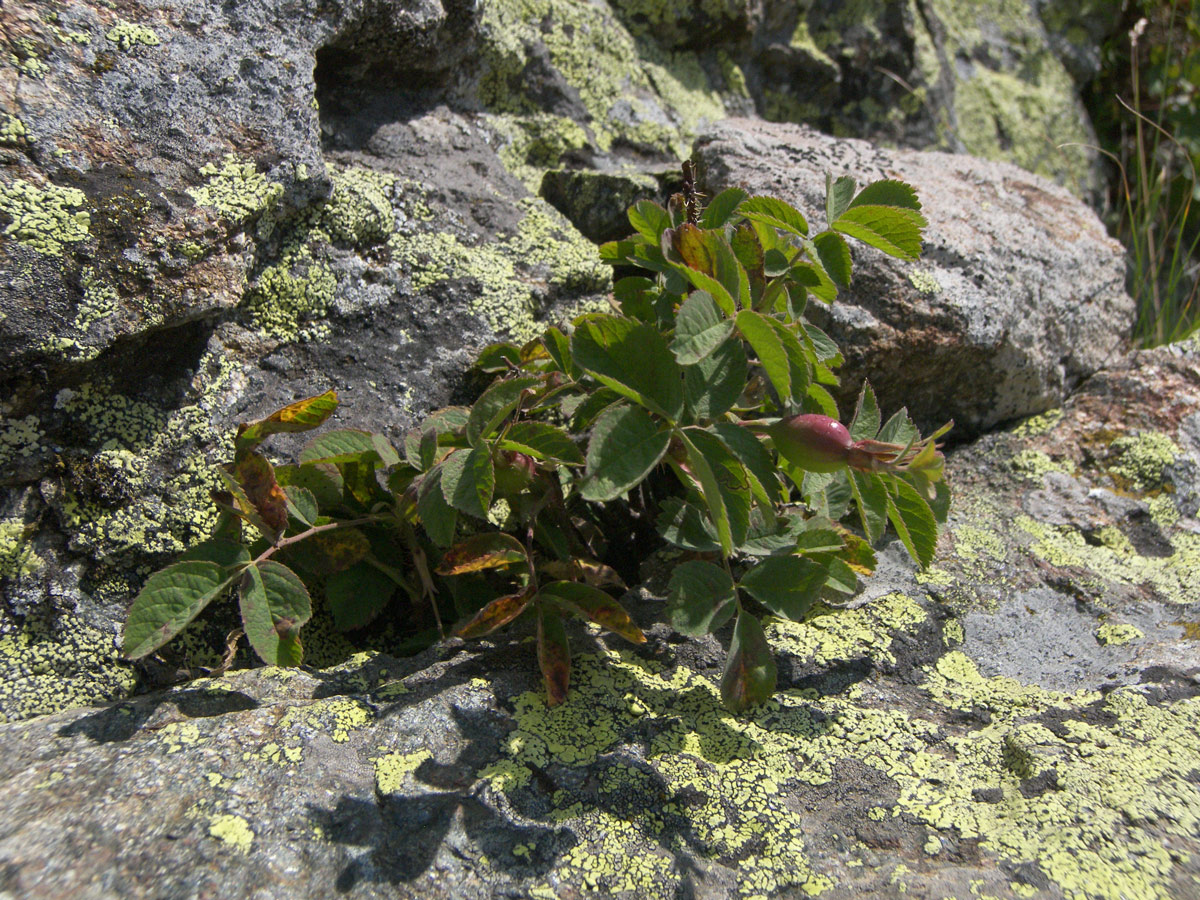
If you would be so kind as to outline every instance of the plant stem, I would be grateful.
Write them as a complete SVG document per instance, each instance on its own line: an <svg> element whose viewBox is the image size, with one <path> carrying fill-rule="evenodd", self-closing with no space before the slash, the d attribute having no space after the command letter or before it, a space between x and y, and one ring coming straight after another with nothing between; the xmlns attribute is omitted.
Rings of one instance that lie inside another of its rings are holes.
<svg viewBox="0 0 1200 900"><path fill-rule="evenodd" d="M276 552L316 534L370 523L383 521L385 517L381 515L371 515L357 519L332 522L317 526L312 526L307 530L298 534L285 538L265 550L253 561L255 565L268 559Z"/></svg>

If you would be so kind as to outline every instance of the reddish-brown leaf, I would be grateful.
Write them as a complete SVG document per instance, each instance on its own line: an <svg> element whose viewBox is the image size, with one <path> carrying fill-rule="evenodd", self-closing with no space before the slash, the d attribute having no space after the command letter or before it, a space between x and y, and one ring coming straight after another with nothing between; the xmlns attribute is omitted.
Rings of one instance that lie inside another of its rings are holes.
<svg viewBox="0 0 1200 900"><path fill-rule="evenodd" d="M591 585L576 582L560 581L543 586L539 595L553 602L569 612L592 621L634 643L644 643L647 639L621 605L607 594Z"/></svg>
<svg viewBox="0 0 1200 900"><path fill-rule="evenodd" d="M465 639L476 638L484 636L516 619L527 607L531 599L528 591L498 598L489 603L470 620L456 629L455 634Z"/></svg>
<svg viewBox="0 0 1200 900"><path fill-rule="evenodd" d="M366 535L355 527L316 533L295 548L295 562L299 566L319 575L329 575L346 569L363 559L371 550L370 542Z"/></svg>
<svg viewBox="0 0 1200 900"><path fill-rule="evenodd" d="M336 391L331 390L322 394L306 398L284 407L254 423L240 425L235 443L238 455L250 450L268 436L275 433L304 431L314 429L326 421L336 408L338 403Z"/></svg>
<svg viewBox="0 0 1200 900"><path fill-rule="evenodd" d="M568 561L551 560L539 565L539 571L558 579L570 581L580 581L595 587L614 586L625 590L626 586L617 572L611 567L590 558L577 557Z"/></svg>
<svg viewBox="0 0 1200 900"><path fill-rule="evenodd" d="M528 567L528 559L525 549L521 543L510 535L499 533L486 533L473 536L451 548L445 555L436 573L443 575L457 575L517 564L522 564Z"/></svg>
<svg viewBox="0 0 1200 900"><path fill-rule="evenodd" d="M287 498L285 493L277 482L271 465L264 457L257 453L246 453L237 463L235 476L242 487L249 502L262 520L273 533L265 536L274 542L287 526Z"/></svg>
<svg viewBox="0 0 1200 900"><path fill-rule="evenodd" d="M716 253L712 243L712 238L695 225L685 223L679 227L664 233L664 238L669 238L671 247L688 267L714 277L716 276Z"/></svg>
<svg viewBox="0 0 1200 900"><path fill-rule="evenodd" d="M565 701L568 691L571 665L569 648L564 626L559 612L543 603L539 608L537 647L539 664L547 690L548 705L554 707Z"/></svg>

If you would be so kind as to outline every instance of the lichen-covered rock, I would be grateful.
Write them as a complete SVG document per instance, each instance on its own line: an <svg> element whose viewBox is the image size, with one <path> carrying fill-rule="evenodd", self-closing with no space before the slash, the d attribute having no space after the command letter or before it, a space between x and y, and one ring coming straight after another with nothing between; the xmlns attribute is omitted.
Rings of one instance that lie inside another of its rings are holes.
<svg viewBox="0 0 1200 900"><path fill-rule="evenodd" d="M670 559L647 565L645 586L624 598L651 639L635 651L580 628L569 699L548 709L522 628L483 644L448 643L407 659L366 652L330 669L238 671L110 705L0 726L0 890L30 898L325 896L331 891L354 898L627 897L955 897L1188 900L1199 882L1200 648L1196 500L1200 484L1200 370L1194 352L1145 352L1088 381L1062 407L949 452L947 470L959 498L933 568L918 574L894 544L882 551L880 573L848 608L817 607L801 624L768 618L766 631L779 663L780 691L770 702L739 718L721 707L718 688L725 635L683 642L659 621Z"/></svg>
<svg viewBox="0 0 1200 900"><path fill-rule="evenodd" d="M863 142L834 139L800 127L730 119L700 137L695 151L712 192L733 186L790 200L812 220L813 229L824 228L824 175L852 175L861 184L879 178L899 178L915 186L929 222L922 259L903 263L868 248L855 247L855 279L819 323L828 328L848 359L841 376L847 400L865 376L892 407L904 406L927 423L952 418L971 433L1055 406L1088 375L1122 355L1133 306L1124 289L1124 258L1120 245L1108 237L1094 213L1064 190L1009 165L953 155L884 150Z"/></svg>

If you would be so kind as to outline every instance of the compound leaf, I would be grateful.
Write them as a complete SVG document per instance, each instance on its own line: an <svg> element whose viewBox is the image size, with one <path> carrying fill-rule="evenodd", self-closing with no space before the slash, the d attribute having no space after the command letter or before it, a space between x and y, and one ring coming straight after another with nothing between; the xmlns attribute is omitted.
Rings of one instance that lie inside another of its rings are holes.
<svg viewBox="0 0 1200 900"><path fill-rule="evenodd" d="M192 559L171 565L151 575L135 599L127 616L123 646L124 655L132 660L147 656L168 642L199 614L211 601L222 594L236 577L237 571L207 559ZM249 554L243 547L244 561L249 562Z"/></svg>
<svg viewBox="0 0 1200 900"><path fill-rule="evenodd" d="M732 617L737 607L734 584L727 571L709 562L692 560L676 566L670 578L667 611L672 626L681 633L693 636L701 636L717 630Z"/></svg>
<svg viewBox="0 0 1200 900"><path fill-rule="evenodd" d="M721 682L721 696L726 706L734 712L743 710L750 706L766 702L774 692L776 686L777 670L771 649L758 619L744 610L739 610L727 661Z"/></svg>
<svg viewBox="0 0 1200 900"><path fill-rule="evenodd" d="M640 407L623 405L607 410L598 418L593 428L586 459L586 476L581 486L581 494L586 499L594 501L614 500L642 481L661 459L669 444L671 434L661 428L651 415Z"/></svg>
<svg viewBox="0 0 1200 900"><path fill-rule="evenodd" d="M296 666L302 661L302 647L299 640L299 631L312 615L311 600L307 590L298 576L284 565L273 560L267 560L248 567L243 574L240 586L240 605L244 629L249 642L260 658L271 665Z"/></svg>

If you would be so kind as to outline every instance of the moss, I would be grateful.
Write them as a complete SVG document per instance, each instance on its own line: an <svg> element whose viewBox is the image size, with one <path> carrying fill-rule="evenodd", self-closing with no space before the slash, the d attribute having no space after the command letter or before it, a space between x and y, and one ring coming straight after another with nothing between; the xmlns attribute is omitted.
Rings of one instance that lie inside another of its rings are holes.
<svg viewBox="0 0 1200 900"><path fill-rule="evenodd" d="M1097 641L1103 645L1122 645L1144 637L1144 633L1131 624L1123 623L1103 623L1096 629L1095 634Z"/></svg>
<svg viewBox="0 0 1200 900"><path fill-rule="evenodd" d="M26 523L19 519L0 519L0 579L8 578L17 579L34 574L44 563L33 549L30 539L36 529L36 523Z"/></svg>
<svg viewBox="0 0 1200 900"><path fill-rule="evenodd" d="M19 147L31 140L24 125L20 119L7 113L0 112L0 146L10 146Z"/></svg>
<svg viewBox="0 0 1200 900"><path fill-rule="evenodd" d="M204 184L186 191L199 206L211 209L235 227L239 227L273 209L284 190L282 185L271 181L258 171L254 163L241 160L234 154L226 154L220 166L210 163L201 168L200 173L209 177Z"/></svg>
<svg viewBox="0 0 1200 900"><path fill-rule="evenodd" d="M1164 483L1164 470L1182 454L1181 448L1165 434L1151 432L1119 437L1110 444L1110 451L1117 459L1108 466L1108 471L1121 489L1139 493L1144 493L1161 489Z"/></svg>
<svg viewBox="0 0 1200 900"><path fill-rule="evenodd" d="M244 854L250 851L254 838L254 833L247 820L240 816L231 814L213 816L209 821L208 834Z"/></svg>
<svg viewBox="0 0 1200 900"><path fill-rule="evenodd" d="M4 232L17 241L39 252L54 256L61 256L65 245L85 240L89 237L90 216L88 212L72 210L86 203L86 196L80 190L52 185L42 188L22 179L18 179L10 185L0 185L0 209L13 219Z"/></svg>
<svg viewBox="0 0 1200 900"><path fill-rule="evenodd" d="M154 47L160 45L160 40L154 31L146 26L126 21L120 21L105 34L107 40L116 44L122 52L128 53L138 46Z"/></svg>

